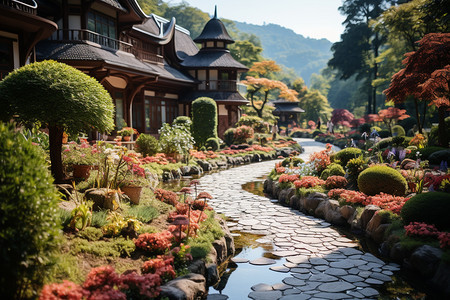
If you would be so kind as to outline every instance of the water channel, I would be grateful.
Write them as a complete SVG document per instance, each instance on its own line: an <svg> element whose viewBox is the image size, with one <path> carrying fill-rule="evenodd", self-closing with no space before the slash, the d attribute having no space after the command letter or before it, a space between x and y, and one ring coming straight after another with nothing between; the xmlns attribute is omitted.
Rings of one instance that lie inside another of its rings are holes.
<svg viewBox="0 0 450 300"><path fill-rule="evenodd" d="M236 254L220 267L221 279L219 283L209 289L208 299L247 299L252 292L252 287L258 291L263 285L263 290L272 285L280 287L279 295L288 295L287 291L294 293L287 299L307 299L312 296L316 300L320 295L329 299L342 299L346 295L350 298L365 298L359 291L377 291L366 298L393 299L423 299L427 294L413 288L407 283L405 274L398 272L392 273L398 268L393 264L384 266L380 264L376 271L389 275L391 279L382 284L371 285L359 282L344 283L352 287L351 291L343 291L319 294L315 291L295 295L297 286L288 286L282 283L292 274L292 270L280 272L283 266L294 267L290 254L282 256L272 254L288 249L281 244L291 245L286 238L296 238L294 231L299 233L297 241L304 239L302 233L309 234L310 240L318 239L314 232L327 232L323 242L316 250L307 245L303 247L310 250L296 249L301 255L310 252L307 257L323 257L321 251L327 253L330 258L336 258L340 255L339 248L332 245L334 239L339 247L344 248L343 253L353 246L358 255L349 256L345 259L364 257L372 253L370 260L377 263L377 248L372 246L362 237L356 236L344 229L335 228L322 220L307 216L277 203L263 194L262 187L264 179L276 163L272 161L243 166L204 175L200 180L200 189L210 193L214 198L210 204L217 212L222 213L228 218L228 224L235 238ZM297 139L305 150L301 157L307 160L309 154L324 149L324 144L317 143L310 139ZM322 272L330 267L326 265L317 265L310 269L312 276L326 276ZM272 265L256 265L247 262L265 258L273 260ZM293 220L302 220L303 224L286 222L292 216ZM286 221L280 225L287 227L282 228L274 223L275 219ZM307 279L300 274L294 274L294 280ZM340 263L337 259L329 259L330 265ZM357 277L354 271L346 275ZM270 270L275 265L280 271ZM264 299L259 297L254 294L252 299ZM269 299L283 299L275 296ZM335 283L343 283L340 278ZM296 226L304 229L297 230Z"/></svg>

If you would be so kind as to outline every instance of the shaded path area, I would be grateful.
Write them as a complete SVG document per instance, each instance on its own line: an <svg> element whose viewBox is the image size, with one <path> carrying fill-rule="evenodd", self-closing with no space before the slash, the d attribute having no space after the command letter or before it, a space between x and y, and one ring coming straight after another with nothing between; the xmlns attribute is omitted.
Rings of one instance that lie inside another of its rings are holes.
<svg viewBox="0 0 450 300"><path fill-rule="evenodd" d="M341 234L325 221L277 204L275 200L253 194L243 190L241 185L247 182L254 181L269 173L273 169L275 162L269 161L239 167L204 176L200 179L201 189L209 192L214 198L209 203L218 213L222 213L229 218L228 224L231 230L261 235L259 242L273 245L272 258L265 257L233 258L234 262L238 264L238 268L249 265L257 266L266 272L254 270L248 273L235 288L231 286L232 293L228 293L231 299L242 299L249 298L261 300L268 299L319 299L376 298L379 294L377 287L391 280L394 271L400 270L397 264L387 264L370 253L365 253L357 249L357 244ZM306 161L311 153L324 149L324 144L315 142L311 139L296 139L306 150L301 156ZM208 299L227 299L226 296L210 292ZM275 261L273 257L281 257Z"/></svg>

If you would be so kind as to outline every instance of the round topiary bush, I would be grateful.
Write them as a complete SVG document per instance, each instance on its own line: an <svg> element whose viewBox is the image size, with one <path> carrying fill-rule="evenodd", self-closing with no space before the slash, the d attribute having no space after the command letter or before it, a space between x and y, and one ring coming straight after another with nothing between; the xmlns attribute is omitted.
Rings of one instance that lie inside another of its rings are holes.
<svg viewBox="0 0 450 300"><path fill-rule="evenodd" d="M220 148L220 144L218 139L216 138L209 138L206 142L206 148L209 150L216 151Z"/></svg>
<svg viewBox="0 0 450 300"><path fill-rule="evenodd" d="M192 122L192 120L187 116L179 116L174 120L172 125L176 125L183 126L191 130Z"/></svg>
<svg viewBox="0 0 450 300"><path fill-rule="evenodd" d="M391 130L392 130L392 135L393 137L398 136L405 136L406 134L405 130L402 126L398 125L394 125L396 126L393 126Z"/></svg>
<svg viewBox="0 0 450 300"><path fill-rule="evenodd" d="M335 160L339 160L341 165L344 166L346 166L349 160L353 158L355 158L361 155L362 154L362 150L358 148L350 147L348 147L337 152L334 157Z"/></svg>
<svg viewBox="0 0 450 300"><path fill-rule="evenodd" d="M359 190L367 195L375 195L381 193L381 192L393 195L401 196L405 195L407 188L407 183L404 177L396 170L387 166L382 165L380 166L376 166L370 167L360 173L357 180Z"/></svg>
<svg viewBox="0 0 450 300"><path fill-rule="evenodd" d="M206 97L201 97L192 102L192 135L195 141L197 149L205 146L207 138L217 138L217 124L218 126L217 107L216 103L213 99Z"/></svg>
<svg viewBox="0 0 450 300"><path fill-rule="evenodd" d="M137 149L137 151L141 153L144 157L148 156L152 156L158 152L158 141L156 138L149 134L140 134L136 141Z"/></svg>
<svg viewBox="0 0 450 300"><path fill-rule="evenodd" d="M0 295L6 299L12 299L21 298L26 299L36 297L27 292L39 291L52 263L52 254L57 246L60 233L60 226L57 215L58 201L58 195L55 188L52 184L53 179L49 172L43 151L37 146L32 145L31 141L26 141L20 133L16 133L13 125L0 123L0 247L1 251L0 260L1 269L0 276Z"/></svg>
<svg viewBox="0 0 450 300"><path fill-rule="evenodd" d="M331 164L327 166L327 168L323 171L321 175L321 179L326 180L328 177L333 176L343 176L345 175L345 171L341 165L336 163L331 163Z"/></svg>
<svg viewBox="0 0 450 300"><path fill-rule="evenodd" d="M235 128L228 128L224 133L223 141L224 141L226 145L231 146L233 144L234 140L234 138Z"/></svg>
<svg viewBox="0 0 450 300"><path fill-rule="evenodd" d="M423 222L429 224L434 224L439 230L450 230L450 219L447 214L450 210L450 194L443 192L429 192L415 195L404 204L400 214L405 225L407 225L411 222Z"/></svg>

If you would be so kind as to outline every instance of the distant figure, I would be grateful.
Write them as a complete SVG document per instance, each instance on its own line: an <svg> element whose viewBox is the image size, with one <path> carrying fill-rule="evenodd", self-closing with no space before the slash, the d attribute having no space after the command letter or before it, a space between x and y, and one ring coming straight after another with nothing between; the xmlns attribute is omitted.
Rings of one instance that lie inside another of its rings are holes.
<svg viewBox="0 0 450 300"><path fill-rule="evenodd" d="M320 130L321 124L321 120L319 117L317 124L317 129Z"/></svg>
<svg viewBox="0 0 450 300"><path fill-rule="evenodd" d="M327 122L327 129L328 133L330 133L334 134L334 125L332 121L331 120Z"/></svg>
<svg viewBox="0 0 450 300"><path fill-rule="evenodd" d="M277 123L275 123L272 128L272 140L276 140L276 137L278 132L278 128Z"/></svg>

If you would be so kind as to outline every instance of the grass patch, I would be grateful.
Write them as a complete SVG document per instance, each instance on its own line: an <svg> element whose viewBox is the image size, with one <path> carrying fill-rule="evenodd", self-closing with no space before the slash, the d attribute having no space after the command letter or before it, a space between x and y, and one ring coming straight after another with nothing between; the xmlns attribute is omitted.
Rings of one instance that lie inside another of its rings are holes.
<svg viewBox="0 0 450 300"><path fill-rule="evenodd" d="M433 247L439 248L439 243L436 239L426 238L428 239L423 239L406 236L401 236L400 238L400 242L403 248L404 248L408 251L413 251L417 248L424 245L429 245Z"/></svg>
<svg viewBox="0 0 450 300"><path fill-rule="evenodd" d="M61 253L56 256L55 261L55 265L49 278L48 283L58 282L62 282L62 280L68 280L79 284L83 283L84 275L81 268L79 266L77 257L72 255L69 253Z"/></svg>
<svg viewBox="0 0 450 300"><path fill-rule="evenodd" d="M100 228L107 224L107 220L106 220L108 213L108 211L104 210L100 210L102 211L93 212L92 216L92 220L91 225L93 227Z"/></svg>
<svg viewBox="0 0 450 300"><path fill-rule="evenodd" d="M194 259L207 258L205 257L209 254L212 247L212 243L216 240L224 236L222 229L219 223L215 218L215 213L212 211L207 211L208 219L203 222L200 226L197 237L189 240L188 244L191 248L191 253Z"/></svg>
<svg viewBox="0 0 450 300"><path fill-rule="evenodd" d="M57 211L57 215L63 228L67 228L69 225L71 221L72 217L71 215L71 211L65 210L67 209L58 208Z"/></svg>
<svg viewBox="0 0 450 300"><path fill-rule="evenodd" d="M89 241L97 241L101 238L103 237L103 233L101 229L94 227L87 227L86 229L77 233L77 237L88 240Z"/></svg>
<svg viewBox="0 0 450 300"><path fill-rule="evenodd" d="M296 194L301 197L306 197L311 194L315 192L324 193L325 193L326 189L324 187L320 186L316 186L316 187L309 188L305 188L303 187L296 190Z"/></svg>
<svg viewBox="0 0 450 300"><path fill-rule="evenodd" d="M128 209L125 214L127 216L133 217L137 219L143 223L148 223L160 215L158 209L152 206L146 205L139 205L137 206L133 206Z"/></svg>
<svg viewBox="0 0 450 300"><path fill-rule="evenodd" d="M130 256L135 249L134 241L128 239L120 238L116 238L108 240L93 241L89 241L85 239L79 238L75 238L70 241L70 252L73 256L79 253L86 253L105 258L108 257L119 257Z"/></svg>

